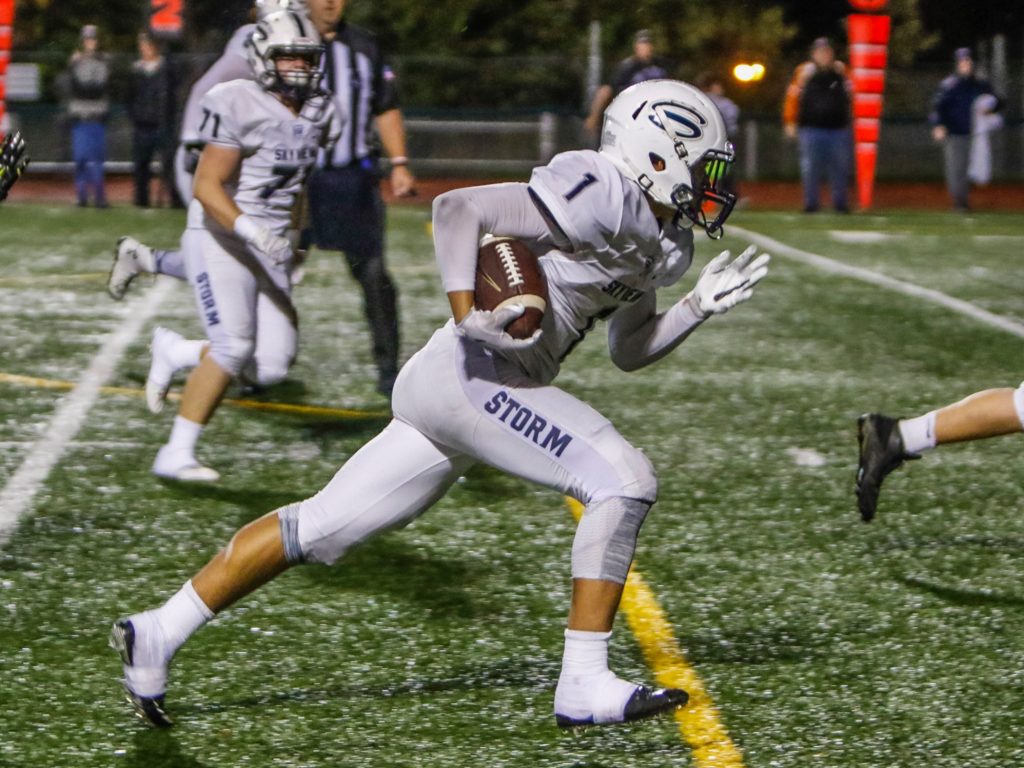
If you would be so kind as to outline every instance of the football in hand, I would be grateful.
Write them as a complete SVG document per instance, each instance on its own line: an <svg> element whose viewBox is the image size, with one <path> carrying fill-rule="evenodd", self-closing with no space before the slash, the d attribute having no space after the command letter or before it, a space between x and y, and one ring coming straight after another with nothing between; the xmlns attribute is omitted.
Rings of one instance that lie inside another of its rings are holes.
<svg viewBox="0 0 1024 768"><path fill-rule="evenodd" d="M505 331L515 339L528 339L540 328L547 305L548 295L546 281L536 256L522 241L512 238L496 238L490 237L485 239L479 250L477 265L474 304L477 309L492 311L519 303L525 307L525 312L506 327Z"/></svg>

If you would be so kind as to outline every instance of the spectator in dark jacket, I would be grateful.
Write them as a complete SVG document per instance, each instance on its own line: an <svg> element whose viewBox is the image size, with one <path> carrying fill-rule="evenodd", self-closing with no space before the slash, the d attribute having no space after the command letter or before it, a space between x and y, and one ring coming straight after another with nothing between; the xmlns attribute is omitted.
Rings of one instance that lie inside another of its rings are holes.
<svg viewBox="0 0 1024 768"><path fill-rule="evenodd" d="M161 162L163 187L167 194L172 194L170 176L173 171L174 130L174 84L169 64L150 35L144 31L138 38L138 46L140 57L132 66L132 89L129 103L133 129L134 202L136 206L149 207L150 163L158 151Z"/></svg>
<svg viewBox="0 0 1024 768"><path fill-rule="evenodd" d="M977 103L981 114L987 114L999 109L1002 103L988 82L976 76L973 59L969 48L959 48L954 53L955 72L943 80L933 100L933 108L929 117L934 140L943 143L946 184L955 209L961 211L969 211L968 198L969 187L968 170L972 136L972 124ZM984 96L988 98L979 103Z"/></svg>
<svg viewBox="0 0 1024 768"><path fill-rule="evenodd" d="M72 55L69 71L69 98L67 111L72 127L72 154L75 165L74 178L78 206L87 206L88 194L91 187L96 207L107 208L104 183L105 143L105 123L109 110L108 87L110 65L105 55L98 50L98 31L96 25L83 26L81 34L81 47Z"/></svg>
<svg viewBox="0 0 1024 768"><path fill-rule="evenodd" d="M599 136L604 112L615 96L630 86L647 80L669 78L669 63L661 57L656 55L653 36L650 30L643 29L636 33L634 40L634 54L618 64L609 82L602 84L595 93L584 127L590 137L595 138Z"/></svg>
<svg viewBox="0 0 1024 768"><path fill-rule="evenodd" d="M798 67L787 90L782 120L787 136L799 139L800 165L804 194L804 212L818 211L820 186L823 175L827 170L834 208L838 212L848 212L847 196L850 174L851 142L850 127L850 99L851 85L842 62L836 60L834 50L827 38L817 38L812 46L811 59Z"/></svg>

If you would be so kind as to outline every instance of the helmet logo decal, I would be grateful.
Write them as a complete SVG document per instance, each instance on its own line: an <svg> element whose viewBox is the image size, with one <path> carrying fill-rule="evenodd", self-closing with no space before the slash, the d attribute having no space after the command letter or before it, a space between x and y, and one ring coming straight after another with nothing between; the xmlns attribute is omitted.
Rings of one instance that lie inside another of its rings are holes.
<svg viewBox="0 0 1024 768"><path fill-rule="evenodd" d="M692 107L675 101L662 101L651 105L651 112L649 118L653 124L670 134L683 139L698 139L704 134L703 127L709 124L707 119Z"/></svg>

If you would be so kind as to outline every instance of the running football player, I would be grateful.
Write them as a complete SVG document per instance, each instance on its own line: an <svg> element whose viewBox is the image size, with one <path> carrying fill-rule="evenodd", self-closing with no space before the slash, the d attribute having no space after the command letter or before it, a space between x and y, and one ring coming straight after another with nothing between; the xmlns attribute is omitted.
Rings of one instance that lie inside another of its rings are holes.
<svg viewBox="0 0 1024 768"><path fill-rule="evenodd" d="M862 519L868 523L875 517L881 485L886 476L908 460L920 458L922 453L944 444L976 440L1024 431L1024 384L1017 388L996 388L975 393L958 402L913 418L897 419L878 413L865 414L858 419L859 459L855 490Z"/></svg>
<svg viewBox="0 0 1024 768"><path fill-rule="evenodd" d="M614 618L641 525L657 497L657 480L651 461L590 406L552 384L562 361L600 318L609 320L609 355L620 369L635 370L662 358L711 317L746 301L767 271L768 257L749 248L734 260L726 251L706 264L691 293L658 313L656 289L676 283L692 263L695 228L718 237L735 201L720 185L735 156L716 107L698 88L663 79L637 85L620 93L605 114L601 151L567 151L533 172L530 182L491 185L446 193L434 202L435 250L453 316L403 368L394 390L392 422L344 464L326 486L310 498L277 509L239 530L230 543L162 606L115 622L110 640L122 656L126 693L140 716L155 726L170 724L164 705L168 666L179 647L218 612L299 562L332 564L352 548L380 531L407 524L426 510L474 463L482 462L570 495L586 505L571 551L572 595L561 671L554 698L555 721L562 727L631 721L674 709L688 700L684 690L653 688L621 679L608 668L607 651ZM472 307L479 241L486 232L521 239L536 252L547 281L550 301L540 331L530 339L513 339L504 329L523 307L487 312Z"/></svg>
<svg viewBox="0 0 1024 768"><path fill-rule="evenodd" d="M323 49L318 33L307 17L285 10L265 17L251 33L248 52L255 79L237 80L214 87L199 103L203 114L198 131L204 142L182 244L188 280L192 284L207 340L187 340L172 331L158 327L153 337L151 366L146 385L147 403L153 412L161 411L174 371L196 365L188 379L170 438L158 453L152 471L163 478L192 481L214 481L219 475L199 463L195 456L195 445L231 380L243 374L252 383L267 385L283 380L294 358L297 344L296 314L290 298L289 269L293 251L285 235L296 199L320 149L338 140L339 124L328 96L319 89L319 62Z"/></svg>
<svg viewBox="0 0 1024 768"><path fill-rule="evenodd" d="M194 174L205 141L199 129L203 116L201 100L216 85L238 79L252 79L253 75L245 45L256 24L245 24L236 30L220 56L190 89L181 121L179 145L175 155L175 180L179 196L188 206L193 197ZM120 300L139 273L162 274L183 280L187 279L184 256L180 250L151 248L130 236L122 236L117 240L112 267L107 282L107 291L112 298ZM342 9L340 0L315 0L310 5L304 0L256 0L254 7L257 20L279 11L290 11L309 16L321 34L335 25Z"/></svg>

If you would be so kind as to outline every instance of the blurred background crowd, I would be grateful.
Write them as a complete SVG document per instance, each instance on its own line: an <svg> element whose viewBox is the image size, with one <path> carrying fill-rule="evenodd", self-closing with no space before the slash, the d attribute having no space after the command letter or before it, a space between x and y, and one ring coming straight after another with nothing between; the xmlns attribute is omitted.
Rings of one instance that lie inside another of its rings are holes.
<svg viewBox="0 0 1024 768"><path fill-rule="evenodd" d="M796 70L827 43L838 61L848 60L844 20L851 10L846 0L758 2L641 0L626 5L608 0L525 1L515 5L475 0L449 0L442 7L405 0L354 1L346 10L346 18L374 30L395 72L408 124L410 158L418 176L489 176L521 174L558 151L593 143L600 110L632 61L633 75L649 66L668 75L702 83L732 105L740 180L799 179L802 141L782 112ZM183 3L181 33L147 36L149 6L140 0L106 0L101 15L91 0L18 0L7 85L9 124L31 139L32 173L70 172L73 152L88 154L103 130L108 171L127 173L137 166L160 171L157 161L175 140L181 105L190 84L218 56L231 32L249 19L250 0ZM975 70L999 96L1000 130L991 134L989 176L996 182L1024 181L1024 132L1021 122L1024 57L1024 5L1017 0L988 0L984 11L948 0L891 0L886 10L893 18L878 165L878 180L941 180L944 173L943 142L933 139L935 97L943 79L955 71L954 51L968 47ZM105 205L102 186L94 173L76 180L78 203ZM133 199L139 205L174 203L169 187L150 198L146 171L138 176ZM75 69L88 69L104 83L84 86ZM822 174L832 173L834 162L822 155ZM848 204L842 198L831 201L841 210Z"/></svg>

